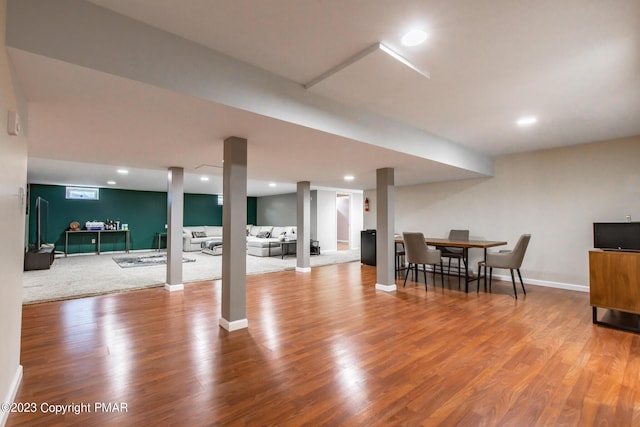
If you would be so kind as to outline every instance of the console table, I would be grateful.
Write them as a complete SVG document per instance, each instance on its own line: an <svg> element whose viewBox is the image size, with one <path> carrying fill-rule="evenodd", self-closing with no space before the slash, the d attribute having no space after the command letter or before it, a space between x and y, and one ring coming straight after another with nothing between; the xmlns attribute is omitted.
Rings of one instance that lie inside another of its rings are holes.
<svg viewBox="0 0 640 427"><path fill-rule="evenodd" d="M640 252L634 252L593 250L589 252L590 304L592 308L593 323L636 332L640 332L640 305ZM598 320L598 307L630 314L631 322L624 323Z"/></svg>
<svg viewBox="0 0 640 427"><path fill-rule="evenodd" d="M73 231L69 230L65 231L65 252L64 250L65 257L67 257L68 251L68 247L69 235L92 233L97 235L97 242L96 244L97 254L100 254L101 250L101 235L111 233L124 233L125 237L125 249L128 254L130 250L130 236L128 228L127 230L81 230Z"/></svg>
<svg viewBox="0 0 640 427"><path fill-rule="evenodd" d="M167 232L158 232L157 235L157 242L156 251L158 251L158 253L161 249L161 244L163 237L165 240L166 243L167 236Z"/></svg>

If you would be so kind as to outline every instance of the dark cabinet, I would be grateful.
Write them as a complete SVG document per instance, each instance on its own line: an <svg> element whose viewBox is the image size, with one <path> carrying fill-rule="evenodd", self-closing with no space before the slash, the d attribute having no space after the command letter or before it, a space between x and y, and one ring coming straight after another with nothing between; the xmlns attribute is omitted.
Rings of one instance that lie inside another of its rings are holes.
<svg viewBox="0 0 640 427"><path fill-rule="evenodd" d="M368 265L375 266L376 264L376 230L369 229L361 231L361 263Z"/></svg>

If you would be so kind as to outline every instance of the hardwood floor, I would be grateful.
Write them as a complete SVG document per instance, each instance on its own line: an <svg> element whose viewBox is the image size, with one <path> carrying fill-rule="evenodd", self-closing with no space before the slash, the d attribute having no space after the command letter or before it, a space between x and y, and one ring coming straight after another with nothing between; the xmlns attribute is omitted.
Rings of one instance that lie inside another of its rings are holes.
<svg viewBox="0 0 640 427"><path fill-rule="evenodd" d="M10 414L8 426L97 425L315 425L425 425L574 426L599 425L623 426L640 425L640 335L592 326L588 294L533 286L527 286L527 296L514 300L510 283L494 282L492 294L459 291L456 277L451 279L451 288L434 288L431 275L427 293L422 283L397 281L398 291L391 294L374 290L375 268L353 263L314 268L309 274L291 271L247 276L247 305L248 329L229 333L219 328L220 282L187 284L182 292L169 293L160 288L23 307L22 362L25 374L15 402L36 402L37 413ZM63 415L46 414L40 409L45 405L89 404L91 409ZM95 402L125 402L127 412L95 412Z"/></svg>

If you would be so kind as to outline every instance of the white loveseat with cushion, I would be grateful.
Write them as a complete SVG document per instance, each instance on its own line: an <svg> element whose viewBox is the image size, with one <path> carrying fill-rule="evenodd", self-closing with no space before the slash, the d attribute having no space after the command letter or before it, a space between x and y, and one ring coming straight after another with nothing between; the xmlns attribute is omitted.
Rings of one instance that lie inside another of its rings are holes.
<svg viewBox="0 0 640 427"><path fill-rule="evenodd" d="M202 245L205 241L216 240L222 241L222 226L185 226L183 229L183 251L187 252L194 251L198 251L202 250Z"/></svg>
<svg viewBox="0 0 640 427"><path fill-rule="evenodd" d="M247 254L261 257L281 255L281 247L280 242L285 240L296 241L296 236L297 226L291 226L278 227L268 226L257 226L247 225Z"/></svg>

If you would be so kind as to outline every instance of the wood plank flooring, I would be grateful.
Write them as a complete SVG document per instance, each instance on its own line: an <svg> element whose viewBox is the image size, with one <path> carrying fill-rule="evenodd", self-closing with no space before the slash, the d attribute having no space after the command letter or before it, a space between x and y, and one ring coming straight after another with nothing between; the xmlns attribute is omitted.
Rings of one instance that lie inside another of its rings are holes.
<svg viewBox="0 0 640 427"><path fill-rule="evenodd" d="M351 263L315 268L308 274L291 271L251 276L247 280L247 307L248 329L229 333L220 328L220 282L188 283L182 292L169 293L160 288L23 307L22 362L25 376L15 402L36 402L37 413L11 413L8 426L242 425L385 426L391 425L460 426L539 426L640 425L640 335L592 326L588 294L531 286L526 297L514 300L510 283L494 282L493 293L460 292L456 277L434 289L431 274L427 293L422 282L409 281L404 289L399 279L397 293L375 291L375 267ZM41 412L43 403L53 405L90 404L91 411L58 415ZM125 402L127 412L95 412L95 402Z"/></svg>

